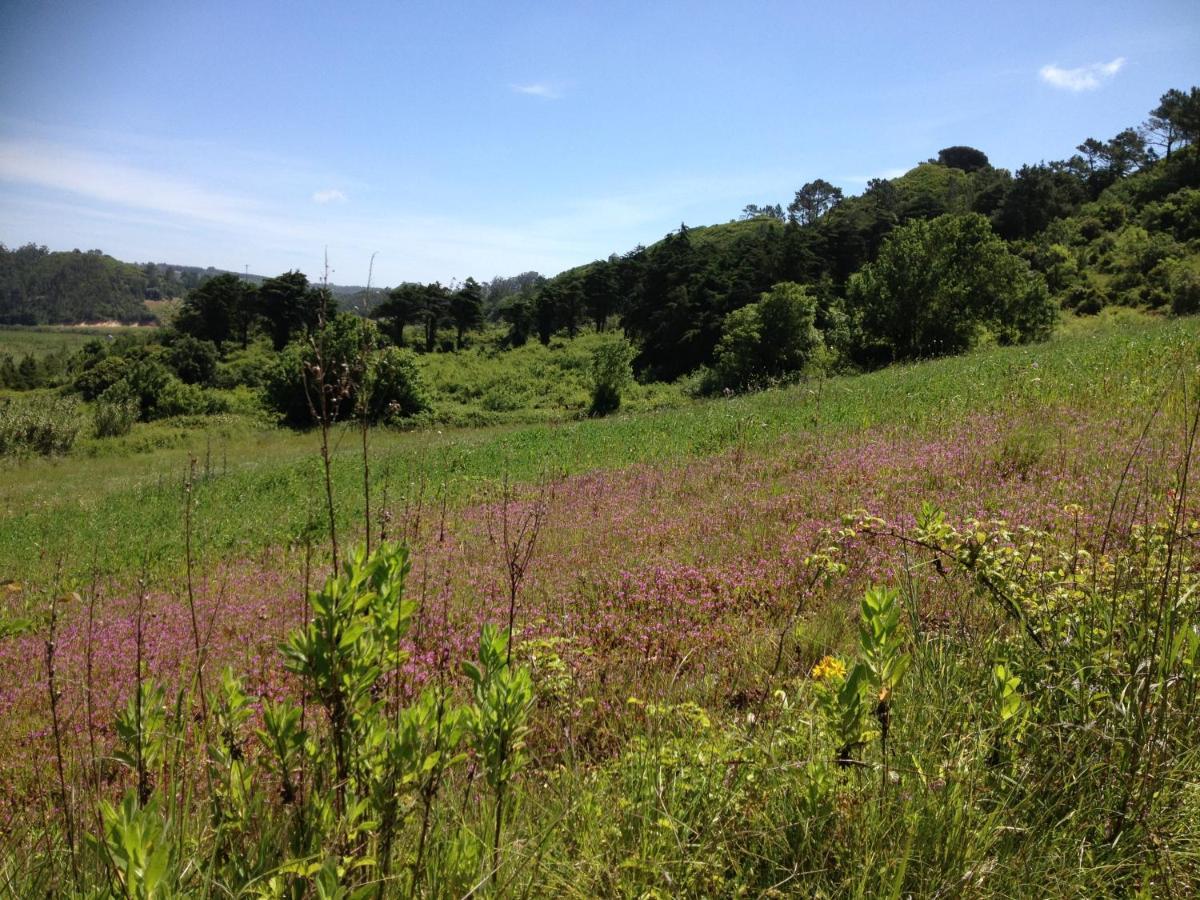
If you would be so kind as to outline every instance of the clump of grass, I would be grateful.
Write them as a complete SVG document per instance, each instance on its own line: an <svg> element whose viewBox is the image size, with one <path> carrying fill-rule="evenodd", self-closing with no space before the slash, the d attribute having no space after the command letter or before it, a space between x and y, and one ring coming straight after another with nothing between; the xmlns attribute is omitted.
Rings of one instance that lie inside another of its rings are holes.
<svg viewBox="0 0 1200 900"><path fill-rule="evenodd" d="M75 401L50 395L13 399L0 399L0 457L33 455L46 456L62 455L70 450L82 428L82 416L79 404Z"/></svg>

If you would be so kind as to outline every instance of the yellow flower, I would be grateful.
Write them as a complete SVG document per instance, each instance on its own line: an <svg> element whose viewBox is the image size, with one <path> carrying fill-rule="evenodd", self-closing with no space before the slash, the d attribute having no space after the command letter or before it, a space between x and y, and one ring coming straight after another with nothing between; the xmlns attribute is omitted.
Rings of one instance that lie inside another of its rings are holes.
<svg viewBox="0 0 1200 900"><path fill-rule="evenodd" d="M840 660L832 656L826 655L814 666L810 673L812 677L818 680L828 680L839 679L845 676L846 672L846 667Z"/></svg>

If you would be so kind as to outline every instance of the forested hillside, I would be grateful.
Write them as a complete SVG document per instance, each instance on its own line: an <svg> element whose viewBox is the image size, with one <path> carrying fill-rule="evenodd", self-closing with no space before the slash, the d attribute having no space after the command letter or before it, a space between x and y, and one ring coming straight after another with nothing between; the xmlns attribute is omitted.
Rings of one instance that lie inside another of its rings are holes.
<svg viewBox="0 0 1200 900"><path fill-rule="evenodd" d="M51 252L44 247L29 244L12 250L0 245L0 324L34 325L115 320L126 323L145 322L153 319L144 304L144 300L156 298L160 280L151 266L149 270L116 260L98 250L62 252Z"/></svg>
<svg viewBox="0 0 1200 900"><path fill-rule="evenodd" d="M961 349L991 331L1004 341L1041 335L1046 308L1042 285L1052 305L1089 314L1112 303L1188 312L1200 308L1200 190L1200 171L1195 144L1200 132L1200 89L1168 91L1146 121L1105 141L1087 138L1070 159L1024 165L1014 172L991 166L985 152L969 147L950 147L896 179L873 179L861 195L850 197L820 178L802 186L789 204L748 204L740 221L703 228L682 227L656 244L574 269L514 297L498 308L516 343L535 333L544 341L559 330L573 332L589 319L599 328L616 318L639 344L638 368L668 379L715 361L731 313L752 303L775 284L792 281L806 287L819 329L854 363L864 365ZM963 312L957 290L998 280L1010 281L1006 305L980 304L949 336L925 325L942 321L946 311ZM922 310L929 321L913 321L913 311Z"/></svg>

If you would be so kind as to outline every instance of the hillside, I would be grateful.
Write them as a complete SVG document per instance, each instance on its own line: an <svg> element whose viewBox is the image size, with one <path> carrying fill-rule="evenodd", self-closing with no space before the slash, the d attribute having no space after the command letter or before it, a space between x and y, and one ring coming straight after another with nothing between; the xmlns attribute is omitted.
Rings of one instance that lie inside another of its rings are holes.
<svg viewBox="0 0 1200 900"><path fill-rule="evenodd" d="M156 319L144 302L180 297L210 279L223 274L234 274L253 285L260 285L268 276L227 272L218 268L166 263L131 263L118 260L98 250L50 251L44 247L30 244L10 249L0 244L0 325L62 325L114 321L124 324L149 323ZM340 305L348 309L360 309L366 296L366 287L330 284L329 289ZM372 290L372 302L377 302L376 288Z"/></svg>

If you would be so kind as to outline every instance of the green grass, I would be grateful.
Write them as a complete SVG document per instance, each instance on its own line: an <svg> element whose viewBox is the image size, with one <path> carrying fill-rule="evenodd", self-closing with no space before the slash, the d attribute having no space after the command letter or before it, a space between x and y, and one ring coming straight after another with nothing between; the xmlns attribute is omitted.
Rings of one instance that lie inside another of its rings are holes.
<svg viewBox="0 0 1200 900"><path fill-rule="evenodd" d="M413 432L378 430L371 434L373 491L395 499L419 484L445 485L453 500L469 500L506 475L516 481L645 463L666 465L739 447L748 452L766 452L779 437L804 430L820 435L894 424L932 435L976 413L1002 411L1013 415L1067 406L1138 418L1149 410L1161 374L1200 345L1200 319L1167 320L1124 314L1076 322L1049 343L1015 348L991 348L964 356L895 367L868 375L839 377L732 398L693 402L664 410L621 414L608 419L466 429L434 428ZM129 456L99 446L67 458L6 462L0 470L0 558L5 561L4 577L43 578L61 558L68 571L81 572L96 558L103 571L124 576L136 570L148 556L169 567L179 564L182 548L180 485L190 459L208 476L197 493L208 551L221 557L287 543L320 514L321 481L317 435L265 428L239 417L221 417L208 424L166 421L138 427L119 445ZM343 527L361 518L361 473L357 433L342 426L334 430L334 488Z"/></svg>
<svg viewBox="0 0 1200 900"><path fill-rule="evenodd" d="M140 333L146 330L128 326L100 327L36 326L24 327L8 326L0 328L0 355L9 355L18 360L27 355L41 357L64 351L72 353L80 349L90 340L125 333Z"/></svg>
<svg viewBox="0 0 1200 900"><path fill-rule="evenodd" d="M243 687L215 678L221 654L234 652L249 691L277 697L295 686L278 678L278 643L292 619L270 565L296 580L297 557L256 558L208 591L221 613L208 670L208 706L186 688L191 655L179 656L181 685L147 739L180 749L145 785L155 802L118 813L98 803L134 785L133 772L112 764L113 781L90 786L77 759L112 759L118 739L88 749L78 728L85 603L62 601L60 676L69 706L65 776L78 831L108 834L108 849L66 842L67 819L54 791L47 705L15 704L6 771L18 828L0 842L0 883L22 897L66 892L75 860L80 887L100 886L139 843L173 848L154 871L183 890L224 896L293 895L386 877L382 896L913 896L1190 896L1200 884L1197 781L1200 696L1195 527L1183 521L1108 541L1104 515L1132 436L1166 403L1122 498L1161 523L1185 440L1178 415L1194 406L1200 323L1119 313L1069 322L1050 343L973 354L599 420L373 434L374 507L423 481L465 503L498 481L644 464L664 468L720 456L673 472L635 472L565 487L540 540L545 583L522 594L515 670L528 669L535 703L501 702L504 678L475 693L454 672L473 650L456 642L444 701L473 725L434 757L404 738L390 754L354 738L346 777L383 821L383 785L398 785L404 810L397 841L381 848L375 825L358 841L343 838L352 816L330 810L339 733L321 672L372 681L356 694L365 735L442 740L428 693L425 718L390 717L390 684L375 668L393 642L391 604L343 602L341 624L316 627L305 651L323 662L308 668L307 749L282 768L312 788L297 804L285 799ZM241 417L144 425L121 441L88 443L68 459L30 461L0 470L0 557L21 567L0 572L0 589L37 600L60 558L80 572L96 552L102 572L129 576L142 564L179 566L183 469L196 466L196 539L206 555L231 561L283 542L323 514L316 435L282 432ZM497 612L479 556L497 556L494 534L464 510L447 544L475 541L475 552L427 539L406 594L434 622ZM847 506L896 485L907 509L938 496L947 480L971 515L992 488L1020 502L1009 522L962 522L953 506L889 524L871 518L813 537L816 557L791 541L806 516L830 525ZM98 607L97 694L120 706L130 693L132 592L113 591ZM189 646L182 592L150 599L147 619L156 655ZM344 528L355 520L361 482L355 431L335 431L335 487ZM505 795L494 784L502 709L515 710L529 756L513 764ZM11 687L47 634L44 609L1 659ZM429 855L420 857L420 783L437 760L452 760L429 796ZM1073 520L1054 484L1061 478L1094 490ZM359 586L304 605L322 621ZM427 596L425 562L431 557L449 606ZM880 577L894 590L870 592L859 623L847 606ZM714 579L725 580L731 607L702 600ZM786 578L743 578L772 557ZM662 633L691 634L672 657ZM450 582L468 573L475 589L455 596ZM349 628L359 628L357 641L325 641ZM778 491L795 509L763 502ZM416 871L425 881L421 892L404 883ZM675 584L668 603L645 605Z"/></svg>

